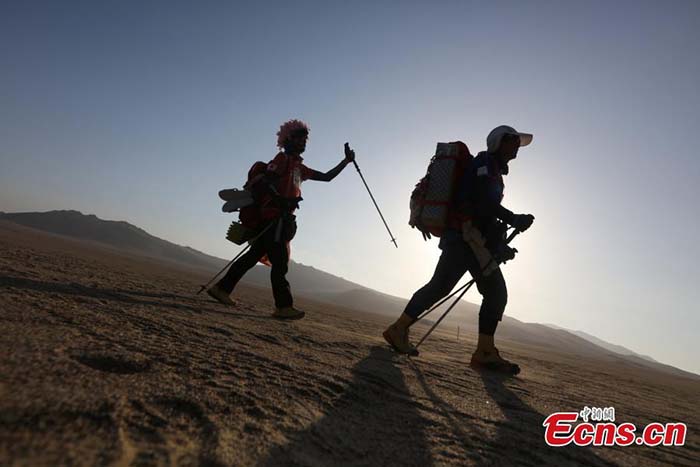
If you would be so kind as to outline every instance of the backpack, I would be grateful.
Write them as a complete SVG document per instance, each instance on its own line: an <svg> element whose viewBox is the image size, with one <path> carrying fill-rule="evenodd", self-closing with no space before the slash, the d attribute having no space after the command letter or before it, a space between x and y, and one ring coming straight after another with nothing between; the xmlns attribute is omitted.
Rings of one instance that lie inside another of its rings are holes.
<svg viewBox="0 0 700 467"><path fill-rule="evenodd" d="M411 195L409 207L410 211L409 225L413 228L417 228L423 235L426 241L432 236L440 237L446 228L461 224L462 208L468 197L466 186L469 182L473 158L468 148L462 141L447 143L438 143L435 155L431 160L426 174L416 185Z"/></svg>
<svg viewBox="0 0 700 467"><path fill-rule="evenodd" d="M265 195L265 187L259 183L263 178L266 172L268 164L261 161L256 161L251 167L248 172L247 180L242 189L226 189L219 191L219 197L226 202L222 207L222 211L227 213L239 211L239 220L244 227L251 228L256 228L260 221L260 204Z"/></svg>
<svg viewBox="0 0 700 467"><path fill-rule="evenodd" d="M258 182L261 181L265 174L269 164L261 161L256 161L249 170L247 180L243 188L249 191L254 191Z"/></svg>
<svg viewBox="0 0 700 467"><path fill-rule="evenodd" d="M249 170L247 180L243 189L249 192L254 202L249 205L242 207L239 212L239 220L244 227L251 229L257 228L262 219L260 206L266 193L266 188L260 182L264 178L268 164L261 161L256 161Z"/></svg>

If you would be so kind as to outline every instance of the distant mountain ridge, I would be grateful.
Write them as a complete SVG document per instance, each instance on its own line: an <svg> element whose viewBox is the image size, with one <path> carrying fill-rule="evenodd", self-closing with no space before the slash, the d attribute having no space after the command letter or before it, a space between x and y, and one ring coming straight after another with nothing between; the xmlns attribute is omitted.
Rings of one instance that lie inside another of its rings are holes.
<svg viewBox="0 0 700 467"><path fill-rule="evenodd" d="M103 220L92 214L86 215L74 210L62 210L42 213L29 212L25 213L0 213L0 219L5 220L36 229L56 234L105 244L115 248L200 268L210 268L220 264L222 260L188 247L177 245L149 234L142 229L124 221Z"/></svg>
<svg viewBox="0 0 700 467"><path fill-rule="evenodd" d="M632 356L655 363L660 363L651 357L637 353L620 345L610 343L583 331L564 328L553 324L546 324L544 325L554 329L561 330L571 333L612 352L627 356Z"/></svg>
<svg viewBox="0 0 700 467"><path fill-rule="evenodd" d="M201 252L189 247L181 246L156 237L127 222L103 220L94 215L86 215L74 210L61 211L14 213L0 212L0 221L7 221L49 233L97 243L124 251L179 264L186 267L209 270L213 274L224 266L228 261ZM553 347L580 355L601 358L624 359L631 364L664 372L698 379L698 375L663 364L618 345L611 344L581 331L572 331L553 325L522 322L506 315L499 329L499 337L537 346ZM306 265L291 262L288 276L296 294L307 296L317 301L341 306L350 309L361 309L394 318L399 315L407 303L406 299L385 294ZM478 306L463 300L445 320L446 325L476 328L478 321ZM254 285L269 288L269 269L263 266L255 266L245 277L243 282ZM444 307L430 315L429 320L437 320Z"/></svg>
<svg viewBox="0 0 700 467"><path fill-rule="evenodd" d="M86 214L73 210L60 210L46 212L0 213L0 219L50 233L98 243L129 252L176 263L189 267L211 270L213 274L221 269L228 261L199 251L190 247L178 245L154 236L144 230L125 221L102 220L93 214ZM290 261L289 279L294 282L296 291L303 294L341 294L356 290L379 293L360 285L309 266ZM252 269L244 278L244 282L263 287L269 287L269 270L263 265Z"/></svg>

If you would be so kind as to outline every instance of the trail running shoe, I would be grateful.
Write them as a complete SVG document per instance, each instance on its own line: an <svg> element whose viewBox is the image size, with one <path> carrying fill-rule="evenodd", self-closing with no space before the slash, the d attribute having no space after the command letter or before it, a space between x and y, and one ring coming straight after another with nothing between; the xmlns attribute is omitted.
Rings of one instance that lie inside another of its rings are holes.
<svg viewBox="0 0 700 467"><path fill-rule="evenodd" d="M208 295L213 298L220 303L229 306L235 306L236 304L230 297L230 295L217 284L216 284L207 290Z"/></svg>
<svg viewBox="0 0 700 467"><path fill-rule="evenodd" d="M272 317L279 319L290 320L295 320L303 318L305 316L305 312L297 309L293 307L281 307L283 308L278 308L273 312Z"/></svg>
<svg viewBox="0 0 700 467"><path fill-rule="evenodd" d="M386 341L396 352L409 355L410 356L419 356L419 351L411 345L408 338L409 334L408 329L404 330L395 325L392 325L383 332L383 336Z"/></svg>
<svg viewBox="0 0 700 467"><path fill-rule="evenodd" d="M509 375L517 375L520 371L520 367L516 364L510 362L502 358L499 353L495 347L492 351L475 351L471 358L470 366L477 370L487 370Z"/></svg>

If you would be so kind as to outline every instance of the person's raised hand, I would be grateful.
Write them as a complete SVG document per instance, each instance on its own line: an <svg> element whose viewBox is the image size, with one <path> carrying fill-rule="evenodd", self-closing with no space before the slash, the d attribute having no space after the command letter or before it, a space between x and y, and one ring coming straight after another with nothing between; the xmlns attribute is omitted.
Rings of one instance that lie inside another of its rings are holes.
<svg viewBox="0 0 700 467"><path fill-rule="evenodd" d="M348 142L346 142L344 146L345 161L346 163L350 163L354 161L355 159L355 154L354 150L351 149Z"/></svg>
<svg viewBox="0 0 700 467"><path fill-rule="evenodd" d="M512 227L513 226L517 231L523 232L527 230L531 226L535 219L532 214L518 214L514 216Z"/></svg>

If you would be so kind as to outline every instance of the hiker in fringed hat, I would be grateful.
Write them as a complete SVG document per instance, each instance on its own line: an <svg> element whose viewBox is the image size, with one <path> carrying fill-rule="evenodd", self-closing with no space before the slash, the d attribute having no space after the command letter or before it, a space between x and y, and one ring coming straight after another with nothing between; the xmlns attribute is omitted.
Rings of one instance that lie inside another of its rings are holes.
<svg viewBox="0 0 700 467"><path fill-rule="evenodd" d="M294 119L283 123L277 133L277 146L281 151L264 167L259 181L251 188L256 202L252 209L252 215L247 216L247 227L260 231L267 229L251 246L250 250L234 263L223 278L208 290L208 294L220 302L229 305L234 305L230 295L239 281L247 271L260 261L271 266L271 280L275 304L274 317L281 319L301 319L306 314L293 306L293 299L287 279L289 256L289 243L296 234L296 219L294 213L302 200L301 193L302 182L309 180L329 182L342 172L345 167L355 159L354 151L345 142L344 151L344 158L337 166L325 173L314 170L305 165L301 154L305 151L310 129L308 125L302 121Z"/></svg>

